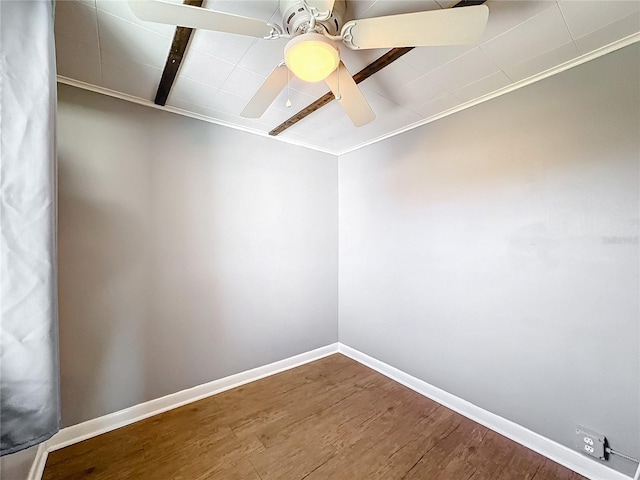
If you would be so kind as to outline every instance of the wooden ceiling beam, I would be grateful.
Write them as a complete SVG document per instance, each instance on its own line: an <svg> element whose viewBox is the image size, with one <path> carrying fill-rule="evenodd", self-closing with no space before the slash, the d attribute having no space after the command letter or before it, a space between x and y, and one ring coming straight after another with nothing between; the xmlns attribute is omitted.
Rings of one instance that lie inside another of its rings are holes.
<svg viewBox="0 0 640 480"><path fill-rule="evenodd" d="M416 47L405 47L403 48L395 48L383 55L361 70L352 77L357 84L389 65ZM335 98L332 92L329 92L306 107L269 132L269 135L275 136L281 133L309 115L331 102ZM462 0L456 4L451 8L465 7L484 4L487 0Z"/></svg>
<svg viewBox="0 0 640 480"><path fill-rule="evenodd" d="M193 29L179 26L176 29L168 56L158 88L154 102L155 104L163 106L165 105L176 77L182 61L186 52ZM204 0L184 0L183 4L192 6L201 7Z"/></svg>

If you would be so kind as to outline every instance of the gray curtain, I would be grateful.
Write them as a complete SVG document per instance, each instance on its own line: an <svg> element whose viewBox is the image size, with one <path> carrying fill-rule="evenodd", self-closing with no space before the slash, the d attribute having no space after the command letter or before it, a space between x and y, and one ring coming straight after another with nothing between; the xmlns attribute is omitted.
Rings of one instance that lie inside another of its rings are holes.
<svg viewBox="0 0 640 480"><path fill-rule="evenodd" d="M46 0L26 1L0 0L0 263L0 454L5 455L24 449L48 439L59 429L59 397L55 244L55 119L56 97L53 22L53 2Z"/></svg>

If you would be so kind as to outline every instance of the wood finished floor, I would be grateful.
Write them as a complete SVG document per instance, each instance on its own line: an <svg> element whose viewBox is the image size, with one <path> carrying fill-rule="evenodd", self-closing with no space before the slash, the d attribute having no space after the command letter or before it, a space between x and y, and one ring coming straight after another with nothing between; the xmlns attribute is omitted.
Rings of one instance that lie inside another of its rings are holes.
<svg viewBox="0 0 640 480"><path fill-rule="evenodd" d="M418 479L423 480L577 480L583 477L473 422L344 356L336 354L317 361L187 405L51 453L48 457L43 480L75 479L222 480Z"/></svg>

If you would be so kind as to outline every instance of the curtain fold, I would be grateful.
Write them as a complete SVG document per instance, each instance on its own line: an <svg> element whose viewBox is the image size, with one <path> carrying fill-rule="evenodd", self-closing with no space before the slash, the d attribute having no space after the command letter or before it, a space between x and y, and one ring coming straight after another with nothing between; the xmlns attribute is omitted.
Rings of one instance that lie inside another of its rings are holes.
<svg viewBox="0 0 640 480"><path fill-rule="evenodd" d="M55 125L56 95L53 21L54 5L50 0L26 1L0 0L0 263L0 455L10 454L46 440L58 430L60 418L59 397L55 223L56 216Z"/></svg>

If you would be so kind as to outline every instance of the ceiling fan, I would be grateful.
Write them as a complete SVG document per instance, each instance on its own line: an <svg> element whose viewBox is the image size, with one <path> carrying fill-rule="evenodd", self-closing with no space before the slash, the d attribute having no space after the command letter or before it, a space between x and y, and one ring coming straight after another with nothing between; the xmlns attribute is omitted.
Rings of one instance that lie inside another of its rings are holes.
<svg viewBox="0 0 640 480"><path fill-rule="evenodd" d="M283 21L282 26L247 17L186 5L157 0L130 0L129 5L136 16L142 20L186 27L212 30L267 39L290 38L284 50L284 58L269 75L241 113L244 117L259 118L289 82L289 71L304 81L315 82L324 81L356 127L374 121L375 114L340 58L337 41L354 50L384 48L455 45L474 43L479 39L487 23L488 7L481 5L352 20L343 22L346 10L345 0L279 0Z"/></svg>

